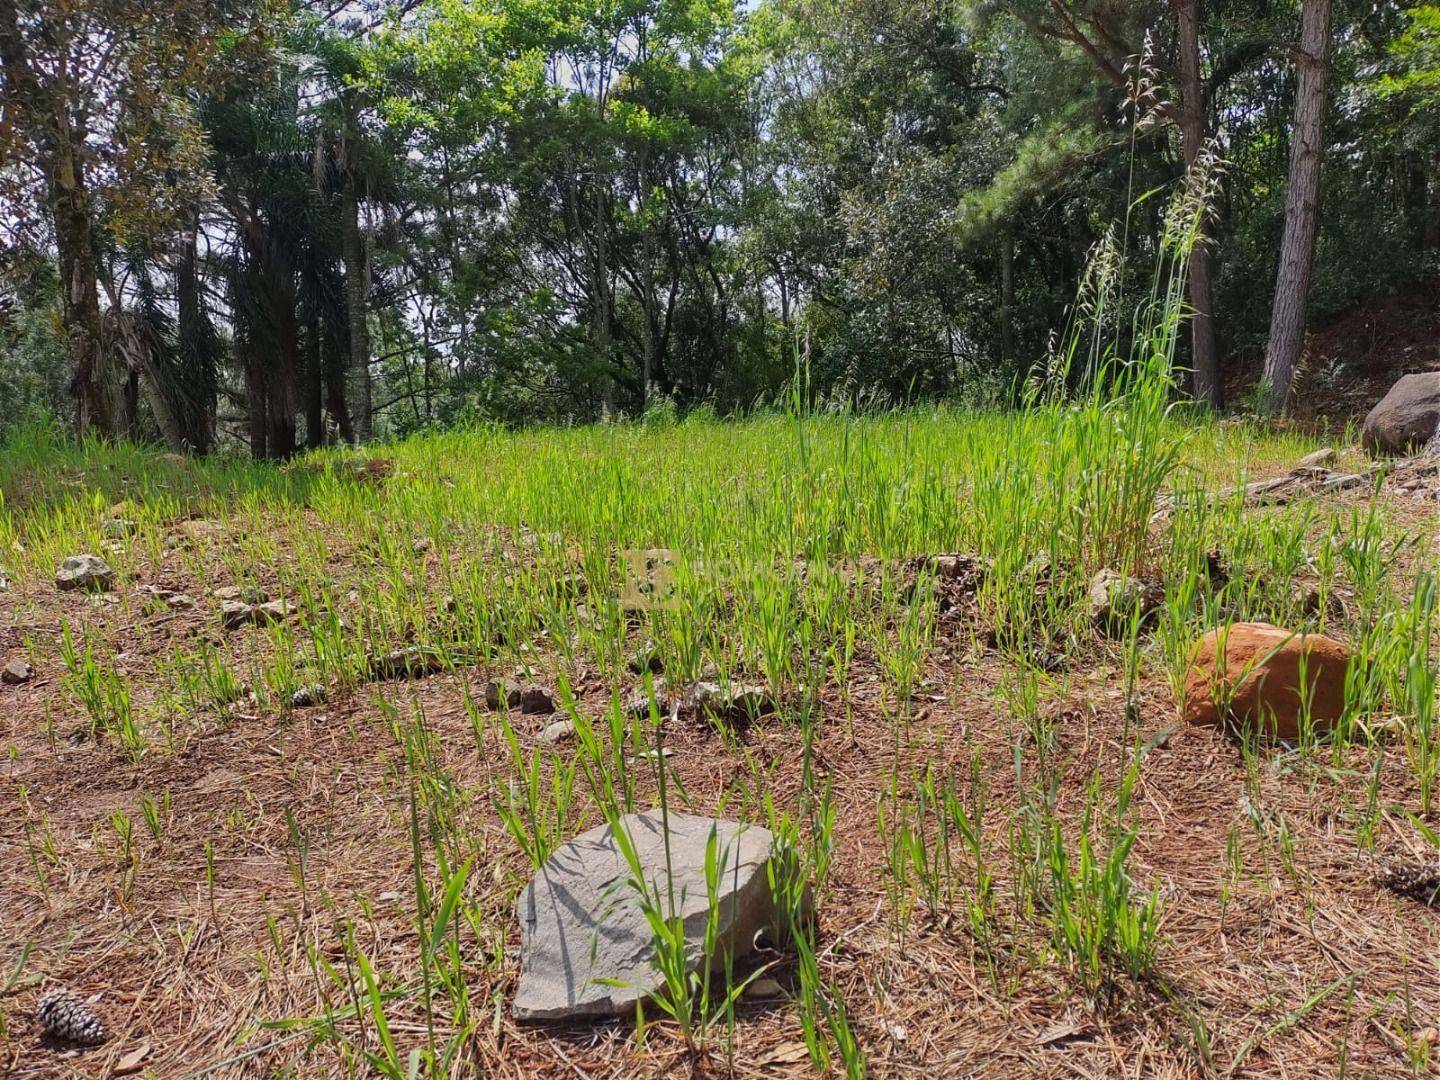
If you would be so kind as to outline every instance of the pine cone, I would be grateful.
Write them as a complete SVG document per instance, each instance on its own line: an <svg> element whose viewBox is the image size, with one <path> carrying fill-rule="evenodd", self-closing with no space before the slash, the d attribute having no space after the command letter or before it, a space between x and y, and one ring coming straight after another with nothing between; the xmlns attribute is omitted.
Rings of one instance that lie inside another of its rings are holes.
<svg viewBox="0 0 1440 1080"><path fill-rule="evenodd" d="M38 1021L45 1033L59 1040L87 1045L96 1045L105 1041L106 1034L103 1022L81 1001L68 989L58 988L45 994L38 1003L36 1013Z"/></svg>
<svg viewBox="0 0 1440 1080"><path fill-rule="evenodd" d="M1418 862L1406 860L1389 860L1382 867L1378 876L1380 884L1393 893L1411 898L1428 905L1433 905L1440 894L1440 864Z"/></svg>

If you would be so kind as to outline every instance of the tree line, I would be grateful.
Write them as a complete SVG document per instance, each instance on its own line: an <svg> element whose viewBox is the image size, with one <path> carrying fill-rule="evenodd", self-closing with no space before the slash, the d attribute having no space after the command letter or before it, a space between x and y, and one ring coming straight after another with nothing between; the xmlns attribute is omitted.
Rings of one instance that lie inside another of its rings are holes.
<svg viewBox="0 0 1440 1080"><path fill-rule="evenodd" d="M1098 250L1122 222L1130 290L1144 291L1169 190L1202 176L1213 208L1189 265L1188 393L1213 409L1258 375L1249 405L1279 413L1292 405L1309 323L1434 276L1440 231L1440 4L1276 0L406 0L384 4L338 0L0 0L0 428L52 416L89 435L154 439L193 453L244 445L257 457L472 420L564 422L703 407L729 412L799 389L827 400L885 403L937 396L1004 401L1043 358Z"/></svg>

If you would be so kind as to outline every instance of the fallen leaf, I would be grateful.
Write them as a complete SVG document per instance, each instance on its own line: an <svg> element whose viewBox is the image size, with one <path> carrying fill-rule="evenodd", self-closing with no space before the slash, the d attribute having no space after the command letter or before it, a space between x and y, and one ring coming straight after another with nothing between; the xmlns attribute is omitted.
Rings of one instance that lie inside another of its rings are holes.
<svg viewBox="0 0 1440 1080"><path fill-rule="evenodd" d="M1072 1023L1062 1022L1053 1025L1035 1037L1031 1042L1032 1046L1043 1047L1065 1042L1085 1033L1085 1027Z"/></svg>
<svg viewBox="0 0 1440 1080"><path fill-rule="evenodd" d="M147 1042L142 1044L119 1059L111 1073L112 1078L132 1074L140 1070L145 1059L150 1054L151 1045Z"/></svg>
<svg viewBox="0 0 1440 1080"><path fill-rule="evenodd" d="M791 1042L782 1044L766 1054L760 1059L759 1064L766 1065L792 1064L806 1060L809 1056L809 1050L804 1042Z"/></svg>

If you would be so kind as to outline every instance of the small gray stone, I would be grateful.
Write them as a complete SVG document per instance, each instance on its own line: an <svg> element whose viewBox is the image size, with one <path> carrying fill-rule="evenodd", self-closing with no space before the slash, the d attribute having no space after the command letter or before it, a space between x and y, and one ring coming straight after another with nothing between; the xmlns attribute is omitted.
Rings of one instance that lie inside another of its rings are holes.
<svg viewBox="0 0 1440 1080"><path fill-rule="evenodd" d="M266 602L269 598L265 591L255 586L247 585L230 585L216 588L212 593L214 598L223 602L228 601L236 601L248 604L256 604Z"/></svg>
<svg viewBox="0 0 1440 1080"><path fill-rule="evenodd" d="M779 982L772 978L762 977L753 981L746 986L744 993L745 998L759 1000L771 1000L781 998L784 993L783 988Z"/></svg>
<svg viewBox="0 0 1440 1080"><path fill-rule="evenodd" d="M252 605L239 600L226 600L221 604L220 614L222 625L227 629L236 629L250 624Z"/></svg>
<svg viewBox="0 0 1440 1080"><path fill-rule="evenodd" d="M512 707L518 706L521 712L530 715L551 713L555 711L555 707L553 699L549 692L542 687L531 685L511 694Z"/></svg>
<svg viewBox="0 0 1440 1080"><path fill-rule="evenodd" d="M1325 447L1316 450L1302 458L1297 464L1296 469L1306 469L1324 467L1328 467L1335 461L1337 454L1333 448Z"/></svg>
<svg viewBox="0 0 1440 1080"><path fill-rule="evenodd" d="M136 521L120 518L105 519L101 524L101 533L104 538L115 540L129 538L139 530Z"/></svg>
<svg viewBox="0 0 1440 1080"><path fill-rule="evenodd" d="M258 625L268 625L282 621L291 614L292 608L282 598L264 603L256 603L253 608L253 615Z"/></svg>
<svg viewBox="0 0 1440 1080"><path fill-rule="evenodd" d="M486 684L485 699L488 709L497 710L502 708L517 709L523 713L532 715L553 713L555 709L553 698L543 687L532 685L521 688L508 686L503 680L493 679Z"/></svg>
<svg viewBox="0 0 1440 1080"><path fill-rule="evenodd" d="M664 669L663 659L659 654L657 646L652 642L648 642L628 661L628 669L635 674L642 674L647 671L656 675L662 674Z"/></svg>
<svg viewBox="0 0 1440 1080"><path fill-rule="evenodd" d="M55 579L57 588L63 591L81 589L99 591L108 591L113 588L115 577L114 572L104 560L92 554L81 554L66 558L58 568Z"/></svg>
<svg viewBox="0 0 1440 1080"><path fill-rule="evenodd" d="M542 744L552 744L568 740L574 737L576 729L572 720L562 719L546 725L538 735L538 741Z"/></svg>
<svg viewBox="0 0 1440 1080"><path fill-rule="evenodd" d="M758 685L734 684L724 687L712 681L699 681L692 685L684 703L697 711L727 720L741 722L773 713L776 707L775 698L763 687Z"/></svg>
<svg viewBox="0 0 1440 1080"><path fill-rule="evenodd" d="M487 682L485 690L485 701L488 708L493 711L509 705L510 693L502 680L492 679Z"/></svg>
<svg viewBox="0 0 1440 1080"><path fill-rule="evenodd" d="M261 626L270 625L281 621L290 613L290 609L283 599L264 603L249 603L239 600L227 600L221 604L221 615L222 625L227 629L236 629L246 626Z"/></svg>
<svg viewBox="0 0 1440 1080"><path fill-rule="evenodd" d="M1122 575L1107 568L1099 571L1092 580L1088 594L1089 615L1093 624L1104 633L1111 634L1124 632L1138 607L1142 621L1151 614L1159 599L1151 588L1138 579Z"/></svg>
<svg viewBox="0 0 1440 1080"><path fill-rule="evenodd" d="M438 673L445 669L444 657L436 650L420 646L410 646L405 648L371 657L368 663L368 676L373 681L407 678L417 678Z"/></svg>
<svg viewBox="0 0 1440 1080"><path fill-rule="evenodd" d="M653 964L654 941L637 893L630 883L633 874L608 825L601 825L562 845L539 869L518 899L522 974L513 1004L516 1018L523 1021L558 1021L632 1014L637 1000L647 997L662 984ZM707 843L713 828L720 849L719 932L711 969L720 967L727 951L737 963L753 951L756 934L775 923L776 914L766 875L774 837L762 827L675 813L669 814L669 855L660 811L622 817L619 822L633 841L642 876L664 912L671 892L687 933L687 956L693 971L702 967L703 934L709 905L704 869Z"/></svg>
<svg viewBox="0 0 1440 1080"><path fill-rule="evenodd" d="M33 676L33 670L28 662L22 659L12 659L0 672L0 681L7 685L21 685L29 681Z"/></svg>

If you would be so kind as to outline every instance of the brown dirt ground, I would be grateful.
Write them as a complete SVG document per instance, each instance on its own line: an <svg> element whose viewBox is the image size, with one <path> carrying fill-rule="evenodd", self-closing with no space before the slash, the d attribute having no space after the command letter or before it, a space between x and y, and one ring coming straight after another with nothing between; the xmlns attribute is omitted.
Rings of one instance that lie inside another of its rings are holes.
<svg viewBox="0 0 1440 1080"><path fill-rule="evenodd" d="M197 730L174 755L156 751L134 765L117 747L68 738L83 721L52 658L26 687L0 687L0 927L0 979L29 951L24 970L46 974L45 985L22 980L4 995L0 1072L9 1077L112 1077L123 1063L153 1077L341 1076L335 1051L289 1031L249 1031L257 1020L314 1015L321 1007L306 945L338 961L339 926L348 920L377 969L407 978L418 969L403 759L371 692L420 705L462 799L478 857L471 892L487 913L486 938L467 942L471 999L483 1019L470 1047L471 1074L501 1077L782 1076L812 1073L790 1005L746 1004L729 1066L722 1046L697 1060L662 1026L637 1050L628 1022L559 1029L518 1026L508 1013L518 939L510 903L527 867L489 805L492 780L508 761L493 728L480 752L461 696L465 684L482 699L486 668L365 688L290 714L246 709ZM1131 865L1140 884L1158 883L1165 905L1159 980L1088 1002L1059 960L1041 956L1042 937L1022 929L996 946L994 978L967 933L919 915L902 941L887 918L875 813L891 768L895 729L881 718L879 677L861 661L852 680L852 722L840 700L827 701L819 764L834 777L840 851L820 912L822 969L840 990L876 1076L1193 1076L1207 1072L1186 1015L1204 1021L1213 1072L1250 1076L1411 1075L1405 1040L1431 1040L1440 1014L1440 926L1431 910L1378 889L1354 839L1354 807L1364 806L1367 756L1268 752L1260 762L1258 827L1246 813L1246 768L1236 743L1210 730L1177 730L1148 754L1134 802L1141 837ZM990 784L988 821L1004 909L1011 879L1002 809L1017 805L1014 748L1030 738L996 696L1005 667L961 622L941 633L901 751L902 761L948 763L964 773L979 752ZM1069 673L1044 706L1055 722L1061 807L1073 814L1093 770L1118 770L1137 737L1157 736L1174 722L1174 702L1158 674L1143 695L1138 720L1126 722L1118 654L1099 649L1090 668ZM186 630L216 635L210 610L151 616L123 581L118 604L101 605L30 580L1 595L0 660L20 654L27 634L47 646L63 615L123 626L134 665ZM709 813L728 792L734 813L749 782L738 748L708 728L685 724L668 736L690 805ZM54 982L91 996L113 1033L105 1046L83 1052L44 1044L32 1019L35 1000ZM761 721L743 735L743 749L766 767L778 797L791 801L799 784L799 742L792 727ZM122 808L137 822L140 869L127 895L109 816ZM1417 805L1401 748L1386 749L1382 805ZM139 822L139 798L169 789L174 816L157 844ZM43 895L29 855L43 817L59 858ZM424 1015L414 1003L396 1006L391 1026L403 1046L424 1042ZM307 891L298 888L286 810L309 838ZM1403 852L1413 832L1397 812L1380 835L1381 853ZM153 567L139 577L206 596L218 582L174 580ZM581 707L598 715L605 702L599 680L580 673ZM1230 880L1226 839L1236 825L1242 870ZM253 647L253 630L222 635L232 656ZM214 895L206 887L205 843L213 844ZM1286 867L1280 837L1288 831L1294 857Z"/></svg>
<svg viewBox="0 0 1440 1080"><path fill-rule="evenodd" d="M1369 410L1402 374L1440 369L1440 277L1386 297L1372 298L1318 327L1309 335L1297 385L1297 416L1318 428L1341 429L1348 423L1360 424ZM1245 401L1263 368L1263 355L1245 356L1227 381L1227 402L1237 406Z"/></svg>

